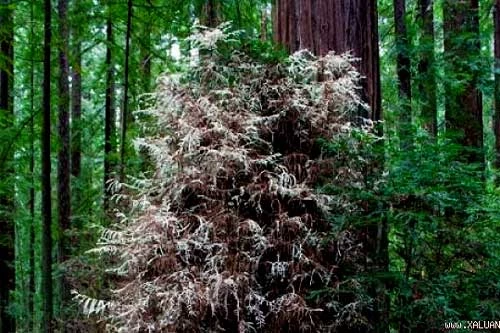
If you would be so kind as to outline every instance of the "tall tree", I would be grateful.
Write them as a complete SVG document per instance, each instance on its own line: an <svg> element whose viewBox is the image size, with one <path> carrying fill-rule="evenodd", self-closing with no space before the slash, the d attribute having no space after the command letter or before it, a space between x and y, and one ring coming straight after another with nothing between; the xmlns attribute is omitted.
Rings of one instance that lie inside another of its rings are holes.
<svg viewBox="0 0 500 333"><path fill-rule="evenodd" d="M129 107L129 76L130 48L130 44L132 24L132 13L133 5L132 0L128 0L127 5L127 17L126 38L125 55L124 78L124 90L123 103L121 117L121 136L120 145L121 143L120 152L120 179L123 183L125 176L125 170L126 146L127 148L126 141L127 129L129 117L128 111Z"/></svg>
<svg viewBox="0 0 500 333"><path fill-rule="evenodd" d="M59 68L58 91L58 126L59 142L58 163L57 167L58 175L58 223L59 227L58 256L58 264L62 267L63 262L67 260L69 252L67 238L66 234L70 227L71 204L70 183L70 163L71 159L70 140L70 129L69 118L70 114L69 69L68 57L69 45L68 4L68 0L58 0L59 37ZM60 314L64 317L64 307L69 295L69 291L66 285L65 274L62 269L59 275L60 300Z"/></svg>
<svg viewBox="0 0 500 333"><path fill-rule="evenodd" d="M444 37L445 57L447 64L447 74L448 78L446 86L446 114L447 128L463 133L462 144L469 147L482 148L483 140L482 101L481 93L478 87L479 67L480 44L479 39L479 11L478 0L444 0ZM483 154L472 154L470 159L481 162Z"/></svg>
<svg viewBox="0 0 500 333"><path fill-rule="evenodd" d="M494 96L495 108L494 129L496 140L496 163L497 169L500 168L500 0L496 0L494 10L494 53L495 85Z"/></svg>
<svg viewBox="0 0 500 333"><path fill-rule="evenodd" d="M409 137L408 128L411 123L412 114L411 105L411 63L409 53L409 44L405 19L406 19L406 0L394 0L394 10L395 32L397 52L397 71L399 92L399 96L401 101L400 120L400 138L404 146L408 143Z"/></svg>
<svg viewBox="0 0 500 333"><path fill-rule="evenodd" d="M351 52L357 57L361 59L358 68L364 77L362 84L362 97L371 107L371 119L380 120L382 115L381 110L378 37L377 1L350 0L342 1L318 0L314 1L298 0L289 1L277 0L276 3L274 28L277 41L286 46L291 53L300 49L308 49L318 55L324 55L332 50L338 53Z"/></svg>
<svg viewBox="0 0 500 333"><path fill-rule="evenodd" d="M35 206L36 202L35 187L35 61L34 57L35 43L35 33L34 29L35 25L34 5L31 1L30 8L30 46L31 50L30 71L30 111L31 115L30 124L30 186L29 200L30 222L28 233L29 242L28 246L29 264L28 289L27 291L28 297L28 311L29 311L27 324L28 330L34 330L35 294L35 225L36 221L35 216Z"/></svg>
<svg viewBox="0 0 500 333"><path fill-rule="evenodd" d="M14 155L7 150L3 155L7 158L1 163L0 173L2 177L2 183L5 182L0 190L0 308L0 333L9 333L15 331L15 322L14 317L8 310L11 291L15 289L14 248L14 227L13 212L14 206L10 183L13 178L12 162ZM2 0L0 3L0 119L0 129L3 135L8 136L7 134L12 128L14 115L13 112L13 75L14 71L13 60L13 45L14 39L13 12L11 9L11 2L7 0Z"/></svg>
<svg viewBox="0 0 500 333"><path fill-rule="evenodd" d="M420 45L418 53L418 68L417 85L419 93L419 98L421 106L421 116L428 131L434 135L437 135L437 119L436 96L436 81L434 69L434 44L435 40L434 35L434 21L433 0L418 0L418 19L420 35Z"/></svg>
<svg viewBox="0 0 500 333"><path fill-rule="evenodd" d="M42 215L42 286L42 332L47 333L53 331L52 323L53 319L53 296L52 273L52 239L51 228L52 224L51 185L51 93L50 85L51 81L51 41L52 37L51 20L51 0L44 0L44 34L43 79L43 109L41 139L41 155L42 175L41 179Z"/></svg>
<svg viewBox="0 0 500 333"><path fill-rule="evenodd" d="M72 39L73 61L71 73L71 109L72 127L71 158L71 173L75 179L79 179L81 172L81 130L82 98L82 50L78 27L74 27L72 30ZM75 195L79 193L74 191Z"/></svg>
<svg viewBox="0 0 500 333"><path fill-rule="evenodd" d="M107 212L109 207L109 201L111 194L108 189L109 182L112 178L112 154L116 151L115 142L115 121L114 98L114 66L112 50L114 41L111 9L108 2L107 9L108 10L106 24L106 54L105 63L106 71L105 106L105 115L104 148L104 197L103 201L104 211Z"/></svg>

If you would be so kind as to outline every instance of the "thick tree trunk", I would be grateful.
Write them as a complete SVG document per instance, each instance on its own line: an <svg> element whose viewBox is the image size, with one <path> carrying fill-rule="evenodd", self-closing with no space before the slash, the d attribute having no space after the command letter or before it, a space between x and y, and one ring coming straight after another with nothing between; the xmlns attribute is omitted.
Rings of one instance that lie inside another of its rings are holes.
<svg viewBox="0 0 500 333"><path fill-rule="evenodd" d="M126 37L125 55L124 78L124 93L122 111L121 116L121 120L120 161L120 179L122 183L125 179L125 167L126 151L127 145L126 143L127 127L129 119L128 108L129 110L129 72L130 50L130 44L132 24L132 9L133 7L132 0L128 0L127 20Z"/></svg>
<svg viewBox="0 0 500 333"><path fill-rule="evenodd" d="M406 0L394 0L394 9L395 31L397 54L397 70L399 95L401 106L399 118L400 128L399 136L403 147L407 147L410 140L409 126L411 125L412 114L411 103L411 61L409 55L409 44L405 19L406 15Z"/></svg>
<svg viewBox="0 0 500 333"><path fill-rule="evenodd" d="M68 8L68 0L58 0L59 38L59 69L58 92L58 127L59 143L58 162L57 169L58 175L57 179L58 183L58 219L59 231L58 252L58 263L60 267L59 280L58 282L59 286L60 307L59 312L64 322L65 303L69 298L69 290L66 282L64 270L62 270L63 263L68 259L69 251L69 244L66 234L70 227L71 204L70 183L71 161L70 138L70 126L69 122L70 112L69 71L68 55L69 45ZM65 324L61 324L63 328Z"/></svg>
<svg viewBox="0 0 500 333"><path fill-rule="evenodd" d="M41 140L41 153L42 175L41 179L42 215L42 286L42 333L53 332L53 296L52 273L52 239L51 228L52 224L51 191L51 103L51 92L50 88L51 78L51 41L52 37L51 20L51 0L44 0L44 42L43 87L43 110Z"/></svg>
<svg viewBox="0 0 500 333"><path fill-rule="evenodd" d="M104 205L103 203L105 213L109 211L109 202L111 195L110 191L108 189L109 182L113 177L113 155L116 151L115 134L115 120L114 97L114 76L112 48L114 43L113 28L110 9L108 4L108 16L106 26L107 44L105 65L106 63L106 81L105 104L105 109L104 154Z"/></svg>
<svg viewBox="0 0 500 333"><path fill-rule="evenodd" d="M365 78L362 82L362 95L371 107L370 117L374 120L380 120L382 116L381 109L379 63L378 34L377 7L376 1L348 0L344 1L322 0L277 0L275 4L276 19L274 23L275 38L291 52L306 48L318 55L323 55L332 50L337 53L352 52L354 56L361 59L358 68Z"/></svg>
<svg viewBox="0 0 500 333"><path fill-rule="evenodd" d="M494 10L494 42L495 72L495 85L494 96L495 108L494 129L496 140L496 165L497 169L500 169L500 0L496 0Z"/></svg>
<svg viewBox="0 0 500 333"><path fill-rule="evenodd" d="M15 238L13 212L14 208L14 203L10 183L13 179L14 174L12 165L14 154L8 153L7 157L0 170L3 185L0 194L0 333L6 333L15 332L15 320L13 315L8 312L8 307L10 304L10 294L15 288L15 270L14 265L15 249L14 242ZM13 111L13 45L14 40L13 19L13 12L9 7L11 1L1 0L0 5L0 47L0 113L3 119L0 130L5 133L12 129L14 116Z"/></svg>
<svg viewBox="0 0 500 333"><path fill-rule="evenodd" d="M424 122L424 126L429 132L435 136L437 135L437 128L436 87L436 81L434 67L434 27L433 0L419 0L418 5L419 14L418 19L420 31L420 41L418 71L417 83L419 94L419 100L421 104L421 116Z"/></svg>
<svg viewBox="0 0 500 333"><path fill-rule="evenodd" d="M449 78L446 90L446 114L447 128L453 131L463 132L463 137L460 141L463 145L482 149L483 143L482 99L478 84L479 70L473 69L469 61L477 63L480 54L479 31L478 0L444 0L444 35L445 59L448 65L447 72ZM483 162L483 154L471 154L468 160ZM456 73L461 73L461 79L455 77Z"/></svg>

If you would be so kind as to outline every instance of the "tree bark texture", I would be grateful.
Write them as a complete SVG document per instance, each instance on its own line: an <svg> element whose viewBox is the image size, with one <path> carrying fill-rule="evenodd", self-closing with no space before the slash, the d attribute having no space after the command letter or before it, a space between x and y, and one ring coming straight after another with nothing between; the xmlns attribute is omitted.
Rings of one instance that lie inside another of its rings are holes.
<svg viewBox="0 0 500 333"><path fill-rule="evenodd" d="M447 64L446 105L446 116L447 128L453 131L463 132L463 137L460 141L463 145L482 149L483 142L482 97L478 85L479 70L474 68L471 63L478 63L480 53L478 0L444 0L444 36L445 58ZM473 154L472 160L482 162L483 154ZM462 77L455 77L458 72Z"/></svg>
<svg viewBox="0 0 500 333"><path fill-rule="evenodd" d="M13 180L14 172L12 163L14 156L12 153L7 152L5 163L2 163L0 170L3 185L0 194L0 333L6 333L15 332L15 321L14 317L8 310L11 299L10 294L15 288L15 267L14 263L15 257L15 237L13 213L14 207L13 197L9 183ZM0 3L0 113L3 119L0 130L5 133L12 129L14 116L13 109L13 55L14 32L13 27L13 11L7 7L11 1L1 0Z"/></svg>
<svg viewBox="0 0 500 333"><path fill-rule="evenodd" d="M44 0L44 29L43 74L43 99L42 104L43 108L41 136L41 153L42 175L41 179L42 215L42 249L41 253L42 259L42 332L45 333L53 332L53 295L52 272L52 236L51 232L52 220L51 191L51 92L50 88L51 78L51 41L52 37L51 20L51 0Z"/></svg>
<svg viewBox="0 0 500 333"><path fill-rule="evenodd" d="M371 107L370 117L374 120L380 120L382 116L381 110L379 62L377 7L376 1L350 0L341 1L335 0L275 0L275 9L274 34L277 41L287 48L291 53L301 49L308 49L316 55L324 55L330 51L338 53L350 52L356 57L361 59L357 67L364 77L362 84L362 97Z"/></svg>
<svg viewBox="0 0 500 333"><path fill-rule="evenodd" d="M418 70L417 85L419 93L419 100L421 104L421 116L424 122L424 126L429 132L435 136L437 135L437 119L436 96L436 81L434 67L435 56L434 53L434 45L435 41L434 34L434 25L433 0L418 0L418 20L420 32L420 45L418 55Z"/></svg>

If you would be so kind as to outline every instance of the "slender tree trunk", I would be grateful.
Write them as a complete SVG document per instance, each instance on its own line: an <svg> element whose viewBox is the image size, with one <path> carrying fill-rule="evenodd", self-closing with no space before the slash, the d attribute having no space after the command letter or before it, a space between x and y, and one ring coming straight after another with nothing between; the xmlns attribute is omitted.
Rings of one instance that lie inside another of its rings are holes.
<svg viewBox="0 0 500 333"><path fill-rule="evenodd" d="M268 39L267 34L268 19L268 15L267 8L265 7L261 9L261 27L260 38L262 41L266 41Z"/></svg>
<svg viewBox="0 0 500 333"><path fill-rule="evenodd" d="M483 143L482 100L481 93L478 87L479 70L473 69L469 61L477 63L480 55L478 0L444 0L444 36L445 56L448 66L447 76L452 79L447 81L453 82L453 88L449 83L446 89L446 114L447 128L453 131L463 132L463 137L460 141L463 145L482 149ZM483 153L470 155L469 160L479 162L483 161ZM468 74L467 78L453 79L456 73Z"/></svg>
<svg viewBox="0 0 500 333"><path fill-rule="evenodd" d="M113 28L110 9L108 4L108 16L106 26L107 45L106 50L106 58L105 62L106 66L106 81L105 104L105 126L104 141L105 141L104 152L104 212L108 212L109 208L109 201L111 194L108 189L109 182L112 178L113 160L113 155L116 149L115 144L115 121L114 98L114 75L112 51L112 47L114 43Z"/></svg>
<svg viewBox="0 0 500 333"><path fill-rule="evenodd" d="M495 72L495 85L494 96L495 108L494 129L496 140L496 165L497 169L500 169L500 0L496 0L494 10L494 42Z"/></svg>
<svg viewBox="0 0 500 333"><path fill-rule="evenodd" d="M436 81L434 67L434 61L435 57L434 52L434 27L433 0L419 0L418 5L418 19L420 31L420 41L418 71L417 84L419 92L419 98L421 105L421 116L424 122L424 126L432 135L437 136L437 127L436 86Z"/></svg>
<svg viewBox="0 0 500 333"><path fill-rule="evenodd" d="M35 330L34 323L35 310L34 309L35 283L35 216L35 205L36 201L35 190L35 108L34 104L35 94L34 80L35 72L35 64L33 51L35 48L34 19L34 5L32 1L30 5L30 20L31 18L30 29L31 61L30 68L30 111L31 115L30 126L30 174L31 180L29 198L30 222L28 234L29 240L28 250L29 256L29 266L28 289L28 308L29 314L27 326L29 330Z"/></svg>
<svg viewBox="0 0 500 333"><path fill-rule="evenodd" d="M280 35L280 31L278 23L279 23L280 7L280 0L274 0L272 4L272 14L271 12L272 18L272 32L273 40L275 41L279 41L281 40Z"/></svg>
<svg viewBox="0 0 500 333"><path fill-rule="evenodd" d="M82 66L81 43L79 40L77 29L73 29L73 39L74 61L71 74L72 80L71 88L72 112L72 126L71 161L71 173L75 179L79 179L81 172L81 124L82 102L82 77L81 72Z"/></svg>
<svg viewBox="0 0 500 333"><path fill-rule="evenodd" d="M51 78L51 41L52 37L51 20L51 0L44 0L44 31L43 98L43 110L41 140L41 153L42 175L41 181L42 189L41 193L42 201L42 296L42 333L53 332L53 296L52 273L52 239L51 228L52 224L51 199L51 136L50 132L51 128L51 92L50 88Z"/></svg>
<svg viewBox="0 0 500 333"><path fill-rule="evenodd" d="M72 79L71 93L72 107L71 115L72 119L71 128L72 135L71 148L71 173L73 177L73 185L71 190L72 196L72 220L75 227L80 228L82 223L81 218L78 217L78 211L81 204L82 196L81 179L81 135L82 125L81 121L82 109L82 80L81 69L82 65L81 50L81 41L76 41L73 48L74 52L74 62L71 75Z"/></svg>
<svg viewBox="0 0 500 333"><path fill-rule="evenodd" d="M133 7L132 0L128 0L127 21L126 35L125 58L125 65L124 70L125 74L124 81L124 91L123 104L121 118L121 138L120 145L121 143L120 152L120 180L123 182L125 179L125 173L126 144L126 138L128 121L129 115L128 116L129 102L129 72L130 50L130 44L132 24L132 9Z"/></svg>
<svg viewBox="0 0 500 333"><path fill-rule="evenodd" d="M216 27L218 24L218 18L216 5L216 0L206 0L204 7L204 14L202 17L202 24L208 27ZM238 23L241 28L241 13L238 12L237 14L239 18L239 22ZM239 2L236 3L237 7L237 11L239 11Z"/></svg>
<svg viewBox="0 0 500 333"><path fill-rule="evenodd" d="M8 157L0 170L0 174L2 175L3 189L0 195L0 333L6 333L15 332L15 317L9 313L8 308L11 299L10 294L15 288L15 270L14 266L15 252L15 237L13 213L14 208L11 183L14 175L13 164L13 154L8 153ZM10 1L2 0L0 10L0 47L0 112L3 118L3 122L0 129L5 133L11 130L14 118L13 109L13 51L14 34L13 25L13 12L9 7Z"/></svg>
<svg viewBox="0 0 500 333"><path fill-rule="evenodd" d="M69 291L65 277L65 273L62 268L69 255L69 243L66 234L70 227L71 205L70 174L71 170L70 127L69 121L70 111L69 72L68 54L69 46L68 5L68 0L58 0L59 30L59 75L58 88L59 92L58 101L58 130L60 146L58 154L58 219L59 230L58 253L58 262L61 271L59 277L60 314L62 318L62 330L65 331L64 324L64 314L65 304L69 298Z"/></svg>
<svg viewBox="0 0 500 333"><path fill-rule="evenodd" d="M405 19L406 15L406 0L394 0L394 9L395 31L397 51L397 70L399 94L401 105L399 120L400 130L400 138L403 147L407 147L410 140L409 126L411 125L412 114L411 103L411 61L409 55L409 44Z"/></svg>
<svg viewBox="0 0 500 333"><path fill-rule="evenodd" d="M241 11L240 0L236 0L236 16L238 24L238 29L242 29L243 24L242 19L242 15ZM214 11L216 12L212 13L213 18L212 19L212 27L215 27L217 23L218 19L216 13L218 12Z"/></svg>

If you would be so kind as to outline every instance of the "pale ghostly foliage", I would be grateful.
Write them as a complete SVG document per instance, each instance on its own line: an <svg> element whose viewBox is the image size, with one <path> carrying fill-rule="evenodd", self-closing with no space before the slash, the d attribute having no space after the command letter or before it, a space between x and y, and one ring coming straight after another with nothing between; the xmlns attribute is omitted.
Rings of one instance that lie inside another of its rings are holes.
<svg viewBox="0 0 500 333"><path fill-rule="evenodd" d="M275 136L284 120L294 113L298 118L291 134L308 145L312 136L330 138L349 135L353 127L349 122L360 107L366 107L357 96L359 75L351 64L356 60L349 55L329 54L319 59L305 50L292 55L284 64L268 65L254 61L236 50L229 60L221 61L217 48L218 43L226 43L234 37L226 24L216 29L202 29L189 39L196 48L212 51L202 55L199 65L186 73L160 76L153 106L140 112L153 117L156 122L146 124L153 135L135 140L136 150L148 153L156 171L153 179L137 179L129 184L109 184L119 191L116 198L129 202L125 221L104 232L97 247L90 251L120 263L107 271L120 277L110 299L106 301L94 300L75 292L75 299L81 303L87 314L99 315L107 321L109 332L220 332L226 320L235 322L239 332L259 332L276 329L284 321L296 326L298 331L328 331L347 318L360 317L356 302L345 305L330 304L340 315L324 323L317 318L327 307L316 307L306 302L307 288L320 280L327 287L335 275L335 265L327 264L319 249L328 232L325 218L334 200L339 205L338 199L313 190L315 171L311 169L315 162L309 159L292 170L284 162L284 155L276 147ZM349 233L341 233L336 241L335 262L340 263L347 256L359 256L359 245ZM290 217L285 206L294 200L301 205L311 203L317 210ZM361 177L358 171L347 169L342 176L345 182L357 183ZM262 283L278 284L288 281L285 291L274 295ZM273 220L267 223L268 214Z"/></svg>

